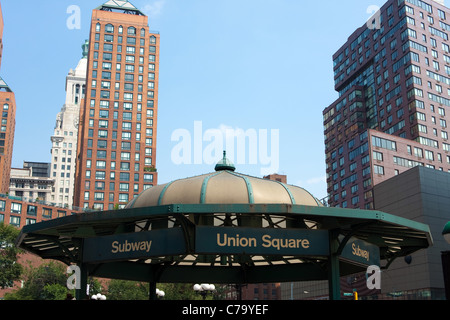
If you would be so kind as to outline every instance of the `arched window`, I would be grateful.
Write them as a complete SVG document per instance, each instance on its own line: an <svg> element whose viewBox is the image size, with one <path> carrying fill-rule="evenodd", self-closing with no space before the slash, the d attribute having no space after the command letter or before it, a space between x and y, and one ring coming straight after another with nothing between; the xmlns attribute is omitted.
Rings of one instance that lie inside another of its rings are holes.
<svg viewBox="0 0 450 320"><path fill-rule="evenodd" d="M156 37L155 36L151 36L150 39L150 43L152 44L156 44Z"/></svg>
<svg viewBox="0 0 450 320"><path fill-rule="evenodd" d="M120 33L118 34L123 34L123 26L119 26L118 32Z"/></svg>
<svg viewBox="0 0 450 320"><path fill-rule="evenodd" d="M146 34L145 28L142 28L141 31L140 35L141 37L145 37L145 32Z"/></svg>
<svg viewBox="0 0 450 320"><path fill-rule="evenodd" d="M132 27L129 27L128 30L128 35L136 35L136 28Z"/></svg>
<svg viewBox="0 0 450 320"><path fill-rule="evenodd" d="M100 32L101 28L101 27L100 23L97 23L96 26L96 32Z"/></svg>
<svg viewBox="0 0 450 320"><path fill-rule="evenodd" d="M114 33L114 26L111 24L107 24L105 27L105 32L110 33Z"/></svg>

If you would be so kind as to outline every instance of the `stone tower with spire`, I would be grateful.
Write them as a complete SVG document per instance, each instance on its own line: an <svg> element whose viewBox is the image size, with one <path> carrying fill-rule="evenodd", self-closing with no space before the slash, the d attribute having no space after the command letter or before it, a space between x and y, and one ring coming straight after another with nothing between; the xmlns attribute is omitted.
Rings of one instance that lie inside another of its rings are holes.
<svg viewBox="0 0 450 320"><path fill-rule="evenodd" d="M86 78L89 42L87 40L82 46L82 56L76 68L70 70L66 78L66 100L61 110L57 115L53 136L51 138L52 145L51 154L51 176L55 181L51 196L51 202L64 207L71 207L73 203L73 196L77 143L80 107L84 101L86 86Z"/></svg>

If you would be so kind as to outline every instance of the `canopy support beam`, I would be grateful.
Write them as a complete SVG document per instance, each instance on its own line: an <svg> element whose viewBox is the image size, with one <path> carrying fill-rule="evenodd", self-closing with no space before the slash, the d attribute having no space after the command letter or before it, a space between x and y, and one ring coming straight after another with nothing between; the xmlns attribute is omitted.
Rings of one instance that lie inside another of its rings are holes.
<svg viewBox="0 0 450 320"><path fill-rule="evenodd" d="M329 277L328 275L329 287L329 300L340 300L340 279L339 260L339 256L338 252L339 248L339 242L338 238L340 233L339 230L330 230L329 232L330 250L330 254L328 262L328 269Z"/></svg>

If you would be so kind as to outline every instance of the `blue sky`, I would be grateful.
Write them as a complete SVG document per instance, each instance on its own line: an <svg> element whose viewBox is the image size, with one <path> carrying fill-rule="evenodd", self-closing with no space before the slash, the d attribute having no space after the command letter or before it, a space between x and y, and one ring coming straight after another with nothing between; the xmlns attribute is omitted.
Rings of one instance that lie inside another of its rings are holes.
<svg viewBox="0 0 450 320"><path fill-rule="evenodd" d="M334 89L332 56L345 42L350 34L371 16L366 10L373 5L381 7L385 1L373 0L317 1L289 0L133 0L133 4L149 16L150 29L161 32L161 42L158 133L156 166L159 173L159 184L213 171L215 166L205 162L186 164L176 164L171 153L181 142L172 141L172 135L180 129L190 133L193 143L195 122L201 121L203 134L209 130L223 128L240 129L266 134L270 142L272 129L279 133L278 173L287 175L288 183L303 187L319 198L326 197L325 164L322 111L338 97ZM91 11L104 1L44 0L39 1L1 0L5 27L3 38L4 48L0 74L15 93L17 106L13 167L21 167L24 160L50 162L51 138L57 114L65 102L65 78L70 68L75 68L81 56L81 46L89 34ZM81 28L67 29L67 7L77 5L81 10ZM259 155L256 164L245 163L236 165L238 172L261 177L262 159ZM197 134L197 141L203 141L203 152L210 143Z"/></svg>

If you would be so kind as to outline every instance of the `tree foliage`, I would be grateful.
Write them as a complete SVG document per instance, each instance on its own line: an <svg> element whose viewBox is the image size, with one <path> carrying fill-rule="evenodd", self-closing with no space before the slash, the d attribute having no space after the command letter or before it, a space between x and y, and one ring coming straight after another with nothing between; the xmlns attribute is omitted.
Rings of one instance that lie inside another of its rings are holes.
<svg viewBox="0 0 450 320"><path fill-rule="evenodd" d="M111 280L106 295L108 300L149 300L149 285L148 283L120 280ZM203 298L194 292L193 288L193 284L158 284L157 286L159 290L164 291L165 295L163 299L166 300L199 300ZM207 298L212 300L212 295Z"/></svg>
<svg viewBox="0 0 450 320"><path fill-rule="evenodd" d="M63 264L51 261L36 268L29 267L25 271L25 279L23 287L11 293L5 295L5 300L63 300L69 290L66 288L67 278Z"/></svg>
<svg viewBox="0 0 450 320"><path fill-rule="evenodd" d="M10 225L6 225L0 222L0 288L4 289L13 285L14 281L18 281L22 273L23 269L21 265L17 263L17 256L20 251L15 245L15 241L19 233L18 229Z"/></svg>
<svg viewBox="0 0 450 320"><path fill-rule="evenodd" d="M177 284L168 283L164 284L158 284L159 289L165 292L164 300L199 300L203 299L202 296L198 295L193 289L194 284ZM209 299L212 297L210 296L207 298Z"/></svg>
<svg viewBox="0 0 450 320"><path fill-rule="evenodd" d="M149 289L149 285L145 283L136 282L132 281L118 280L110 280L108 288L106 295L108 300L148 300L149 294L148 295Z"/></svg>

